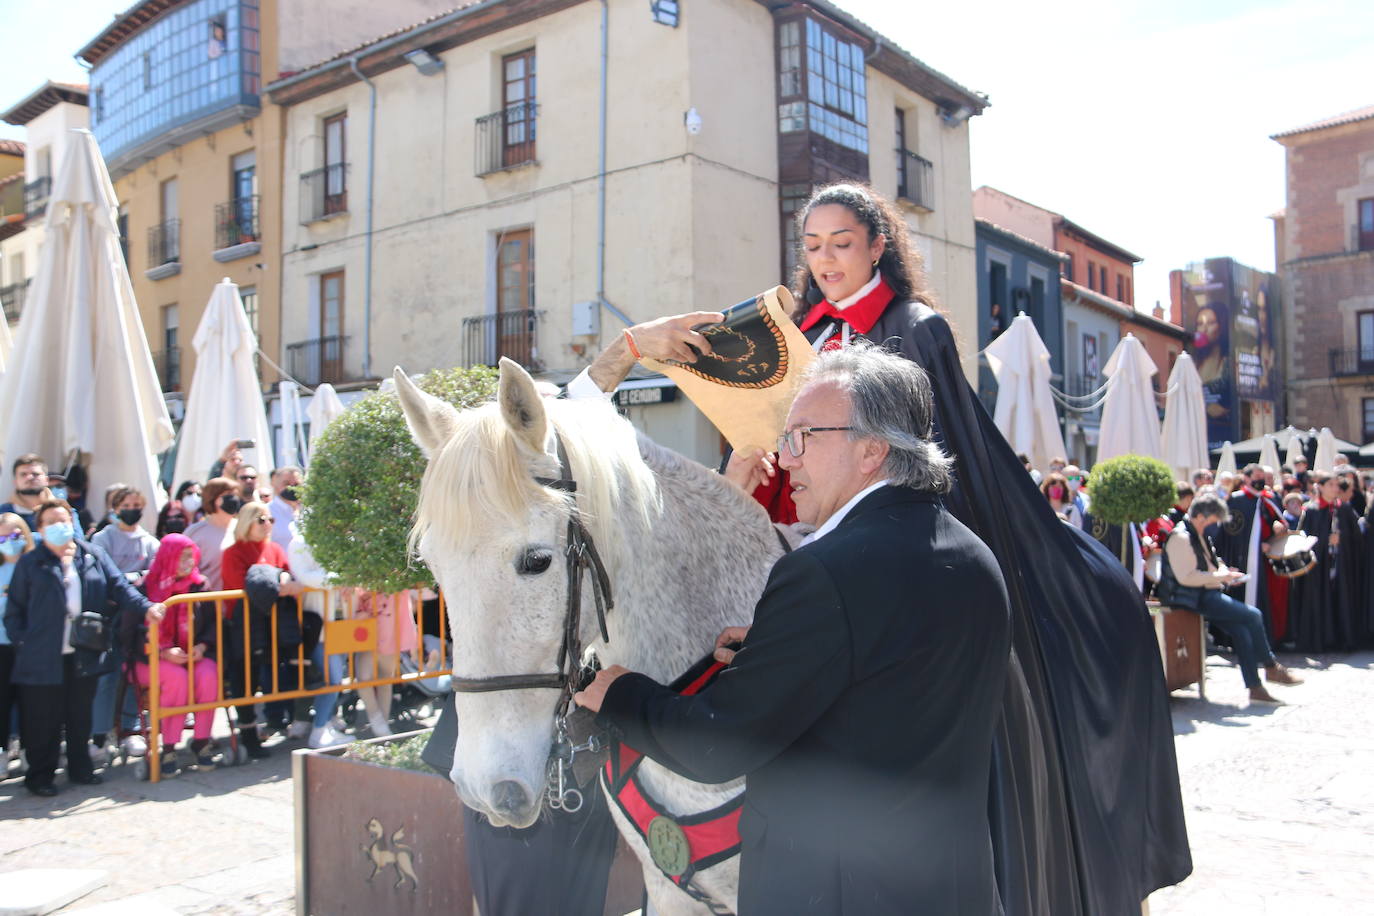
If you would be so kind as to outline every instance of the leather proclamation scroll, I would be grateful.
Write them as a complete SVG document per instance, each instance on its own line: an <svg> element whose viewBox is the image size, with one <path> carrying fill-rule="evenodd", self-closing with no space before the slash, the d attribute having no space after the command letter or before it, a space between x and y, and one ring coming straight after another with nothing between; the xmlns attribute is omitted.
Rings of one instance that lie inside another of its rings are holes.
<svg viewBox="0 0 1374 916"><path fill-rule="evenodd" d="M794 301L786 287L778 286L726 309L724 322L696 328L710 341L714 353L701 356L692 364L642 359L642 364L671 378L716 427L736 451L760 448L772 453L782 432L803 371L814 358L814 351L789 316Z"/></svg>

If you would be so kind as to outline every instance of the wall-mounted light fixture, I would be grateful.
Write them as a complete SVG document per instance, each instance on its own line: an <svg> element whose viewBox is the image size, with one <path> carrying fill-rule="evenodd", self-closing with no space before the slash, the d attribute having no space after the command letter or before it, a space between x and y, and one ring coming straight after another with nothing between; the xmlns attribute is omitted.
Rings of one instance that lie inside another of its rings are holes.
<svg viewBox="0 0 1374 916"><path fill-rule="evenodd" d="M965 122L975 113L971 106L965 104L961 104L956 107L946 106L942 107L940 112L942 120L947 127L956 127Z"/></svg>
<svg viewBox="0 0 1374 916"><path fill-rule="evenodd" d="M655 22L676 28L679 22L680 6L678 0L650 0L651 14Z"/></svg>
<svg viewBox="0 0 1374 916"><path fill-rule="evenodd" d="M427 76L433 75L444 69L444 62L420 47L408 52L403 55L406 60L416 67L420 74Z"/></svg>

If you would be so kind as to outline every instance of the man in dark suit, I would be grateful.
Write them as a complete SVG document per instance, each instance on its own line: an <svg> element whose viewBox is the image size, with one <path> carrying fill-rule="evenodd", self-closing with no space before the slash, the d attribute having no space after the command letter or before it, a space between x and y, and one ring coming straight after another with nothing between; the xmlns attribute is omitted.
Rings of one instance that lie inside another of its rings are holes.
<svg viewBox="0 0 1374 916"><path fill-rule="evenodd" d="M921 912L978 916L1000 913L987 811L990 758L1009 656L1009 602L1001 574L990 549L942 507L940 495L950 487L950 460L932 441L932 393L926 373L913 363L876 347L862 345L821 354L792 407L779 448L801 520L818 526L814 536L775 565L740 648L715 683L690 698L617 666L606 670L576 699L630 746L691 779L717 783L745 775L739 911L740 915Z"/></svg>

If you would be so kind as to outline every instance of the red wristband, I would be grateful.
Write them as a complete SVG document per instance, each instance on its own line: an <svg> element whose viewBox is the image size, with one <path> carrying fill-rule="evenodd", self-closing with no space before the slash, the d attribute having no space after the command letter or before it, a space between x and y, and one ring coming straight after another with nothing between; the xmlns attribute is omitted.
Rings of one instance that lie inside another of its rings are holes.
<svg viewBox="0 0 1374 916"><path fill-rule="evenodd" d="M639 360L644 358L638 349L630 329L625 327L623 334L629 350L634 357Z"/></svg>

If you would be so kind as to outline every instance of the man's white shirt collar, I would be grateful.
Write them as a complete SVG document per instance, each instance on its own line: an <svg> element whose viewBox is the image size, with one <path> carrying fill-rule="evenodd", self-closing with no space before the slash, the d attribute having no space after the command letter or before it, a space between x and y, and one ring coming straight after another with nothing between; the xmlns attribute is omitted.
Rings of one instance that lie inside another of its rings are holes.
<svg viewBox="0 0 1374 916"><path fill-rule="evenodd" d="M843 506L833 514L815 531L804 538L799 546L805 546L833 531L843 520L853 507L868 495L882 487L889 485L889 479L884 479L873 484L857 493Z"/></svg>

